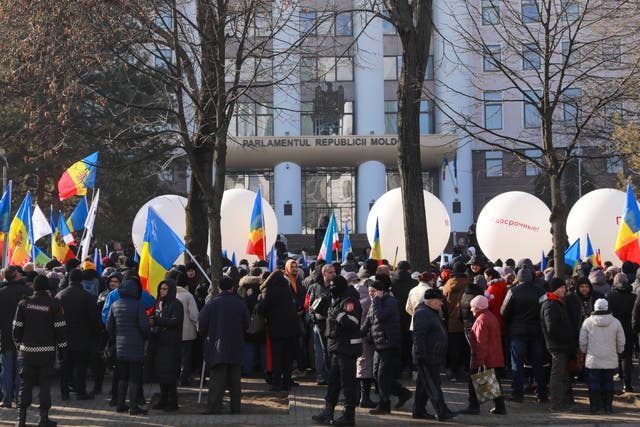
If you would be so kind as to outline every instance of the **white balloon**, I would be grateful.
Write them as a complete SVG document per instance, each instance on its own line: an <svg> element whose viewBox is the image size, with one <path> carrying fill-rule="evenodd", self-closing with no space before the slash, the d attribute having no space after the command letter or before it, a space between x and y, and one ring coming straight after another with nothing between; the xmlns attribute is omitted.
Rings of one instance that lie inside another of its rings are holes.
<svg viewBox="0 0 640 427"><path fill-rule="evenodd" d="M529 258L535 263L541 260L542 252L548 253L552 246L551 225L549 221L550 210L540 199L528 193L516 191L502 193L490 200L481 211L476 224L476 231L478 243L485 255L491 260L512 258L517 261L523 258Z"/></svg>
<svg viewBox="0 0 640 427"><path fill-rule="evenodd" d="M382 257L392 262L397 249L398 253L397 260L406 260L405 237L404 229L402 197L400 188L396 188L385 193L376 201L369 213L367 221L367 237L372 247L375 233L376 219L378 219ZM440 256L448 243L451 229L449 215L444 205L436 196L425 190L424 195L424 203L427 222L427 229L429 240L429 252L432 260Z"/></svg>
<svg viewBox="0 0 640 427"><path fill-rule="evenodd" d="M594 251L600 249L600 253L602 262L609 261L619 265L620 261L614 252L620 219L624 209L626 194L619 190L607 188L592 191L580 198L571 209L568 215L566 229L570 244L581 237L581 254L584 258L587 244L586 237L588 233Z"/></svg>
<svg viewBox="0 0 640 427"><path fill-rule="evenodd" d="M187 202L187 198L177 195L161 195L150 200L142 206L135 216L132 227L132 241L137 252L140 253L143 243L147 220L148 208L152 207L166 224L170 227L183 242L186 232L185 213L185 209Z"/></svg>
<svg viewBox="0 0 640 427"><path fill-rule="evenodd" d="M249 240L249 231L251 216L256 195L253 191L242 189L232 189L224 192L221 205L221 219L222 249L227 251L227 254L230 259L235 251L236 262L243 258L250 262L257 260L257 256L246 254L247 245ZM262 201L263 215L263 219L266 230L266 258L272 246L275 243L278 232L278 226L275 212L269 203L263 197Z"/></svg>

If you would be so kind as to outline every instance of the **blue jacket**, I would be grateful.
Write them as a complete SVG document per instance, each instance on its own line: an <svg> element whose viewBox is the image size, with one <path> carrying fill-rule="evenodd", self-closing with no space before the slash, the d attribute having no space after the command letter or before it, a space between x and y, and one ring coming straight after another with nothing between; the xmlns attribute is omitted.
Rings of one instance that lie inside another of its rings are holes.
<svg viewBox="0 0 640 427"><path fill-rule="evenodd" d="M120 300L121 296L118 288L108 293L104 304L101 315L102 321L106 326L111 307L116 301ZM142 290L142 294L140 300L144 307L145 311L151 308L155 307L156 302L154 297L145 290Z"/></svg>
<svg viewBox="0 0 640 427"><path fill-rule="evenodd" d="M369 335L372 339L376 350L397 349L401 347L401 335L400 316L396 299L389 294L385 294L382 298L378 297L374 298L369 310L365 321L361 328L363 336Z"/></svg>
<svg viewBox="0 0 640 427"><path fill-rule="evenodd" d="M249 326L249 314L244 302L236 295L223 291L207 303L200 312L198 319L198 325L199 333L204 337L203 348L203 355L209 367L213 367L218 364L241 364L243 355L244 339L245 332Z"/></svg>
<svg viewBox="0 0 640 427"><path fill-rule="evenodd" d="M112 308L109 313L107 329L111 337L115 336L116 344L116 360L143 362L145 358L145 341L149 335L150 331L149 321L146 315L142 301L138 299L139 291L138 284L132 280L126 280L119 288L120 299L114 303Z"/></svg>
<svg viewBox="0 0 640 427"><path fill-rule="evenodd" d="M437 312L423 303L418 305L414 313L413 320L414 327L413 334L413 348L412 350L414 363L424 363L429 365L440 364L444 361L446 355L448 340L447 331L442 320Z"/></svg>

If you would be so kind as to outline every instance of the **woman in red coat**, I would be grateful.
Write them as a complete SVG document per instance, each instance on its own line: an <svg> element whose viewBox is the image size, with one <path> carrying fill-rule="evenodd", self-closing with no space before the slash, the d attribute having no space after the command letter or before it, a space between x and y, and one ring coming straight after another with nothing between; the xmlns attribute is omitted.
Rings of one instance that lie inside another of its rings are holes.
<svg viewBox="0 0 640 427"><path fill-rule="evenodd" d="M482 368L493 368L497 370L504 368L504 359L501 342L501 330L500 323L496 317L489 309L489 300L481 295L477 295L470 303L472 312L476 319L469 334L469 338L471 353L471 374L477 373ZM480 406L470 377L468 385L469 393L469 406L461 413L470 414L480 414ZM506 410L504 397L500 396L494 400L495 407L490 410L490 414L497 414L502 415L506 414Z"/></svg>

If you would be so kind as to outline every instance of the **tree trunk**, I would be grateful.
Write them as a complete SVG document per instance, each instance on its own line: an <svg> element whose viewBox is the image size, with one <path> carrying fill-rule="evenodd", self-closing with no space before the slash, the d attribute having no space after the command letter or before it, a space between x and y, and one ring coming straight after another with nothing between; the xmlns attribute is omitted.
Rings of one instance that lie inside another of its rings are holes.
<svg viewBox="0 0 640 427"><path fill-rule="evenodd" d="M552 240L554 256L554 266L556 273L556 277L565 278L565 268L564 255L565 249L567 245L566 224L566 216L565 207L561 193L561 177L557 174L550 174L550 180L551 202L551 214L550 218L551 226ZM573 268L573 266L568 267Z"/></svg>
<svg viewBox="0 0 640 427"><path fill-rule="evenodd" d="M208 247L208 235L207 231L209 227L208 210L206 198L201 186L196 178L196 175L192 173L190 179L190 190L186 210L186 228L185 243L187 247L194 255L198 255L205 259ZM203 177L208 179L204 186L211 186L212 172L212 148L210 144L206 144L194 149L195 167L199 168L203 173Z"/></svg>

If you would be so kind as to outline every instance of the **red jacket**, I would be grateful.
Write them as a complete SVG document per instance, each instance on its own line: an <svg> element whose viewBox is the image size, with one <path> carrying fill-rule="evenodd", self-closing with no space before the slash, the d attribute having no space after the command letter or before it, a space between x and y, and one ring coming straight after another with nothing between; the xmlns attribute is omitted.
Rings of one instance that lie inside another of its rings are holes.
<svg viewBox="0 0 640 427"><path fill-rule="evenodd" d="M488 310L479 314L472 327L469 338L471 349L471 368L474 369L483 366L490 368L499 368L504 367L504 360L499 320Z"/></svg>
<svg viewBox="0 0 640 427"><path fill-rule="evenodd" d="M500 311L507 293L507 282L503 279L495 279L490 282L489 286L486 292L494 297L489 299L489 310L495 315L499 322L501 330L501 334L504 336L507 335L506 327L505 326Z"/></svg>

